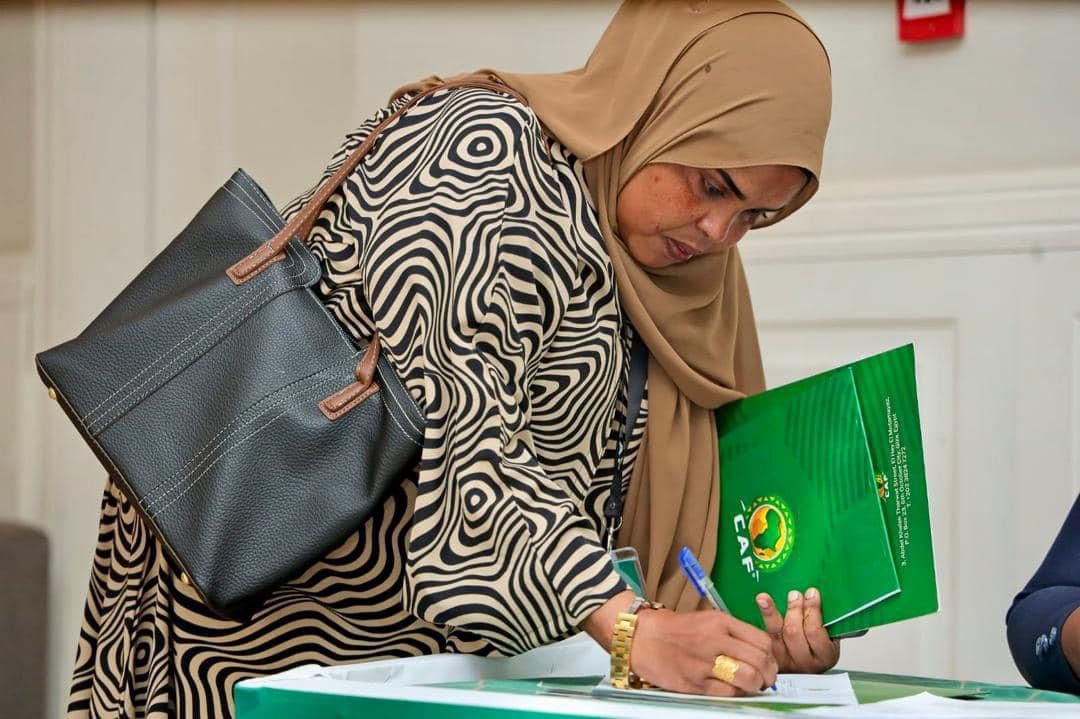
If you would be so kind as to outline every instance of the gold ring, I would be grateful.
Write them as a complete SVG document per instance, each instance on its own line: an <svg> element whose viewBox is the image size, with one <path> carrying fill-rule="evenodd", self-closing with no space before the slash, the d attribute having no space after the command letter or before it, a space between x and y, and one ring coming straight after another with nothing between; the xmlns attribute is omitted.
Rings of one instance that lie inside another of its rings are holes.
<svg viewBox="0 0 1080 719"><path fill-rule="evenodd" d="M736 674L740 666L740 662L726 655L721 654L715 658L712 670L712 676L727 683L733 683Z"/></svg>

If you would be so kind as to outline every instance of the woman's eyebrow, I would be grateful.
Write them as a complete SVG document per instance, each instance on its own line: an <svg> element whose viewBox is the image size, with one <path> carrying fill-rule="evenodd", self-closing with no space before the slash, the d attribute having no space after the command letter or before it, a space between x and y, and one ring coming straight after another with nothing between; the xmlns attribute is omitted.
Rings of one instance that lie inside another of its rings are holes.
<svg viewBox="0 0 1080 719"><path fill-rule="evenodd" d="M747 200L746 196L736 184L727 172L722 169L716 169L730 190L735 194L737 198L743 201ZM765 212L778 212L783 209L782 207L780 208L760 208Z"/></svg>
<svg viewBox="0 0 1080 719"><path fill-rule="evenodd" d="M718 172L730 190L735 194L737 198L743 201L746 201L746 196L736 184L728 173L722 169L715 170Z"/></svg>

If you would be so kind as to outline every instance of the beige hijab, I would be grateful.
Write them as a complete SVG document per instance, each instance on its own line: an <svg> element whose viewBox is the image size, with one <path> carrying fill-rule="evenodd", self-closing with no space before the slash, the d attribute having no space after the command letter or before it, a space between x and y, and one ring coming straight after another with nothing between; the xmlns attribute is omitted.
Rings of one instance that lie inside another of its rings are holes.
<svg viewBox="0 0 1080 719"><path fill-rule="evenodd" d="M613 265L623 308L650 351L648 424L634 469L618 541L635 547L641 556L648 596L680 611L698 607L698 599L679 569L677 554L683 545L692 548L707 568L715 561L719 508L719 465L713 408L765 388L752 308L741 261L736 249L659 270L638 266L620 239L616 222L616 198L626 181L648 163L663 162L698 167L733 168L765 164L785 164L804 168L815 176L789 206L769 220L775 222L801 206L816 192L831 104L830 71L826 52L813 31L785 4L764 0L753 2L630 0L620 7L583 69L559 74L522 75L486 70L466 76L503 82L524 96L550 132L585 162L587 180ZM395 97L444 82L434 77L399 89Z"/></svg>

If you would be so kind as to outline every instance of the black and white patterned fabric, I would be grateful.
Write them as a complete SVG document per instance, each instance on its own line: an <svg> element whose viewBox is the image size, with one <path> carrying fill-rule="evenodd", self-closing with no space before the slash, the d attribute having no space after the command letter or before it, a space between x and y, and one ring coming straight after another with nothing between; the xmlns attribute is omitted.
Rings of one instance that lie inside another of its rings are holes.
<svg viewBox="0 0 1080 719"><path fill-rule="evenodd" d="M331 314L357 339L378 332L384 353L425 411L425 440L419 465L352 536L271 596L250 623L225 622L208 612L170 566L158 542L112 482L107 485L70 699L69 717L230 717L234 682L310 663L334 664L444 652L512 654L567 636L594 609L623 588L602 545L603 502L611 486L617 429L622 421L630 331L621 315L614 278L577 159L543 132L535 113L508 96L480 88L440 91L424 99L384 131L367 157L323 211L308 241L324 267L319 292ZM348 137L323 176L328 176L393 108L385 108ZM627 485L647 412L644 407L627 447L622 482ZM283 210L286 217L300 208L310 191Z"/></svg>

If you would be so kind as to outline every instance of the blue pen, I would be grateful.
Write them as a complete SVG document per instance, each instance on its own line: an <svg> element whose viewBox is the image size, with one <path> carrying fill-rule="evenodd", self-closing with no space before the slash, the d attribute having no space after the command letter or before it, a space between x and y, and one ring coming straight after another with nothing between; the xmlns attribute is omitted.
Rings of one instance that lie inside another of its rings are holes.
<svg viewBox="0 0 1080 719"><path fill-rule="evenodd" d="M706 598L714 608L727 614L730 613L711 580L689 548L684 546L679 553L679 559L681 567L700 596ZM771 689L776 691L776 685L772 684Z"/></svg>
<svg viewBox="0 0 1080 719"><path fill-rule="evenodd" d="M681 567L700 596L706 598L714 608L730 615L730 613L711 580L688 547L683 547L679 554L679 559Z"/></svg>

